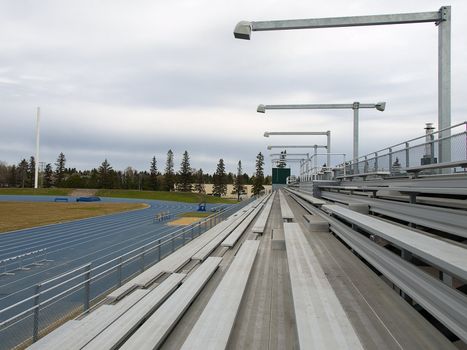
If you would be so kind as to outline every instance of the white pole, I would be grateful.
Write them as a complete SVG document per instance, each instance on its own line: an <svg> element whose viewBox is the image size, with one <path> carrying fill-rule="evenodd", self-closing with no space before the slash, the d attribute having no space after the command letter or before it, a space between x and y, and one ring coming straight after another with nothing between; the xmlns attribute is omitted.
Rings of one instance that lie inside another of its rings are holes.
<svg viewBox="0 0 467 350"><path fill-rule="evenodd" d="M37 114L36 133L36 147L35 166L35 175L34 188L36 189L38 188L38 184L39 174L38 175L39 169L39 150L40 130L40 107L38 107L37 110Z"/></svg>

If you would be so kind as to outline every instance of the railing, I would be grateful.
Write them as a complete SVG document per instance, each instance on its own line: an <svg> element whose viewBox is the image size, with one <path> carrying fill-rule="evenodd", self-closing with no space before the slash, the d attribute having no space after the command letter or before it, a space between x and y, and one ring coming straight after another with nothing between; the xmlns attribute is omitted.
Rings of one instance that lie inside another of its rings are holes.
<svg viewBox="0 0 467 350"><path fill-rule="evenodd" d="M452 161L461 161L467 159L467 122L463 122L447 128L393 145L360 157L354 161L347 162L339 165L334 170L335 177L341 177L345 175L349 175L375 173L387 173L391 176L404 176L408 173L404 169L416 166L438 163L442 163L439 156L439 150L443 147L449 147L449 151L445 155L444 163ZM424 172L426 174L452 173L450 169L437 169ZM461 168L452 170L456 172L464 171ZM441 138L441 135L445 135L447 130L449 135Z"/></svg>
<svg viewBox="0 0 467 350"><path fill-rule="evenodd" d="M68 320L74 318L83 313L89 312L91 308L99 304L110 291L119 287L124 283L198 236L250 202L250 200L226 208L207 217L196 223L178 229L162 237L97 266L93 266L89 263L34 286L32 295L12 305L0 310L0 349L21 348L25 347L36 341L41 337Z"/></svg>

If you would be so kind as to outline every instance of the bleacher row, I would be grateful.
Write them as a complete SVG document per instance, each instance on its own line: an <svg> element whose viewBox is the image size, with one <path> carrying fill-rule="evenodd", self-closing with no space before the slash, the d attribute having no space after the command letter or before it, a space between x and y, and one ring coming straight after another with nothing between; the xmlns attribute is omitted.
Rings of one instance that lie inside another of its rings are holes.
<svg viewBox="0 0 467 350"><path fill-rule="evenodd" d="M255 200L228 218L168 256L108 295L105 303L79 320L71 320L33 344L29 349L153 349L159 347L222 262L223 257L208 257L218 247L232 248L258 214L263 209L261 216L264 221L262 227L257 227L256 233L261 233L264 229L271 206L263 208L265 203L271 203L273 194ZM207 325L211 329L219 327L214 344L226 344L251 270L260 242L256 240L246 240L241 246L195 327L186 348L205 348L203 344L209 342L211 333L204 330ZM197 266L187 273L178 273L190 260ZM198 346L193 347L192 340L196 339ZM217 322L221 312L223 323Z"/></svg>
<svg viewBox="0 0 467 350"><path fill-rule="evenodd" d="M398 285L407 287L406 291L462 340L467 341L467 304L466 296L429 276L412 265L352 229L357 227L361 230L381 238L408 251L443 271L462 280L467 281L467 257L465 247L353 210L348 206L333 204L298 190L279 190L280 224L286 255L298 344L300 349L363 349L362 341L318 260L315 250L304 229L308 225L309 231L334 232ZM70 321L32 346L31 349L158 349L222 262L224 258L210 256L219 247L229 249L237 246L242 235L250 226L252 233L263 234L271 216L275 193L255 201L116 290L107 297L107 303L80 320ZM225 349L228 345L261 241L246 239L242 244L182 345L181 349ZM291 208L292 199L303 207L312 208L302 221ZM189 261L196 263L194 271L179 273ZM161 283L161 276L168 276ZM316 215L318 211L324 215Z"/></svg>
<svg viewBox="0 0 467 350"><path fill-rule="evenodd" d="M354 203L351 199L347 200L338 200L334 205L315 198L308 193L288 189L289 193L303 203L304 208L312 208L314 213L318 213L318 207L330 217L326 221L331 231L336 234L345 242L374 266L418 303L431 313L463 341L467 342L467 299L466 295L457 291L453 286L452 276L456 278L461 284L467 283L467 250L464 244L395 223L368 214L368 205L365 213L361 213L361 202ZM428 275L415 265L408 262L415 257L440 271L441 281ZM376 237L397 247L402 251L400 257L381 247L375 242L354 230L356 229L363 231L370 237ZM286 240L291 237L291 233L285 232ZM308 250L307 255L311 256L312 252ZM324 194L325 198L333 198ZM415 204L405 204L410 207ZM292 224L284 224L284 231L286 226ZM465 229L461 236L465 235Z"/></svg>

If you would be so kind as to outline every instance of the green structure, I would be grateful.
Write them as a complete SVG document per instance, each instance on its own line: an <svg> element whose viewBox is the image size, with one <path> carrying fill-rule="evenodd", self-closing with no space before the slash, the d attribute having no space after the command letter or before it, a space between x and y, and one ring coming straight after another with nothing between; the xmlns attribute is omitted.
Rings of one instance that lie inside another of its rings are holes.
<svg viewBox="0 0 467 350"><path fill-rule="evenodd" d="M286 179L290 176L291 172L290 168L272 168L272 184L275 185L281 184L284 185L286 184Z"/></svg>

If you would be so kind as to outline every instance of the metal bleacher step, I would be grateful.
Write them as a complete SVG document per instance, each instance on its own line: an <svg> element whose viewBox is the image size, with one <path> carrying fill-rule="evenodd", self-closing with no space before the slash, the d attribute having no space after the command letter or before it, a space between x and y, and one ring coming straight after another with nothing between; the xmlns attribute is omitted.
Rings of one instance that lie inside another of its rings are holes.
<svg viewBox="0 0 467 350"><path fill-rule="evenodd" d="M136 349L141 350L158 348L185 312L189 306L207 283L218 267L223 258L217 257L209 257L204 261L170 297L159 307L153 315L149 317L125 343L119 349Z"/></svg>
<svg viewBox="0 0 467 350"><path fill-rule="evenodd" d="M166 278L162 283L141 299L131 308L85 346L83 349L115 349L141 324L164 302L182 282L186 275L175 273Z"/></svg>
<svg viewBox="0 0 467 350"><path fill-rule="evenodd" d="M221 349L226 348L240 305L255 259L259 247L260 241L252 240L246 240L242 245L230 266L219 284L213 294L183 345L181 349L188 350Z"/></svg>
<svg viewBox="0 0 467 350"><path fill-rule="evenodd" d="M291 285L300 349L363 349L359 339L334 291L326 277L312 249L308 243L298 223L284 223L284 230Z"/></svg>

